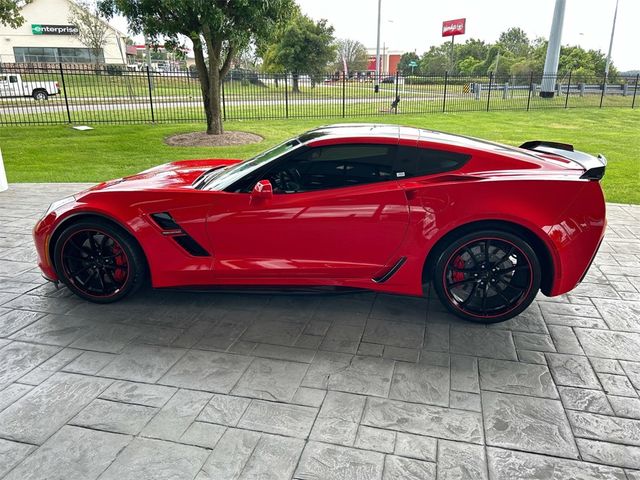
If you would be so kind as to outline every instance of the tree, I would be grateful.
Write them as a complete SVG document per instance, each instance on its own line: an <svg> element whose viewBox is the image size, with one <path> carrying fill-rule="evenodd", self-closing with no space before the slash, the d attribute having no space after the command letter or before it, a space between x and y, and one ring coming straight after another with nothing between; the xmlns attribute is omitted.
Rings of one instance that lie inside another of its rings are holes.
<svg viewBox="0 0 640 480"><path fill-rule="evenodd" d="M529 39L526 33L521 28L513 27L500 34L499 39L497 43L504 51L512 53L516 57L523 57L527 56L531 48Z"/></svg>
<svg viewBox="0 0 640 480"><path fill-rule="evenodd" d="M102 50L106 43L109 32L109 26L105 19L101 18L102 14L95 3L90 3L86 0L74 2L69 2L70 9L68 19L69 23L75 25L78 29L78 40L89 49L96 65L98 65L102 56Z"/></svg>
<svg viewBox="0 0 640 480"><path fill-rule="evenodd" d="M144 33L151 38L165 37L175 42L181 34L192 41L194 54L203 100L208 134L223 134L221 99L221 81L228 72L237 53L250 44L270 35L270 31L279 23L287 20L289 16L295 9L293 0L109 0L100 0L101 9L111 15L117 13L124 15L128 20L130 30L138 34Z"/></svg>
<svg viewBox="0 0 640 480"><path fill-rule="evenodd" d="M24 19L21 14L20 11L25 5L32 2L32 0L24 0L20 1L12 0L0 0L0 24L14 28L18 28L24 23Z"/></svg>
<svg viewBox="0 0 640 480"><path fill-rule="evenodd" d="M450 42L445 42L444 44L437 46L433 46L426 52L422 55L420 62L420 70L427 75L443 75L450 68L451 48Z"/></svg>
<svg viewBox="0 0 640 480"><path fill-rule="evenodd" d="M470 57L476 60L483 61L487 56L490 45L488 45L483 41L478 39L470 38L465 41L464 43L455 45L455 58L461 61Z"/></svg>
<svg viewBox="0 0 640 480"><path fill-rule="evenodd" d="M267 49L264 59L266 66L271 70L278 70L292 73L293 93L299 93L299 75L304 73L316 78L322 73L326 71L328 63L335 58L336 49L333 36L333 28L324 19L316 22L304 15L298 15L291 20L282 33Z"/></svg>
<svg viewBox="0 0 640 480"><path fill-rule="evenodd" d="M367 51L364 45L358 41L350 39L339 39L336 43L337 54L336 65L336 70L344 72L345 64L348 72L354 72L366 70L368 59Z"/></svg>
<svg viewBox="0 0 640 480"><path fill-rule="evenodd" d="M421 73L419 64L415 67L411 67L410 65L412 62L419 63L420 59L418 55L414 52L407 52L402 55L398 63L397 69L404 75L419 74Z"/></svg>

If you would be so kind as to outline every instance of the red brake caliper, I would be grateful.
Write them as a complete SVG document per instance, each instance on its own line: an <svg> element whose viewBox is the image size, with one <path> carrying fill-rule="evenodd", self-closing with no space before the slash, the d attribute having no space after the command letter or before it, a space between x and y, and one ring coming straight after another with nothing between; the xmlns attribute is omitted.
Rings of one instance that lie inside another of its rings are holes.
<svg viewBox="0 0 640 480"><path fill-rule="evenodd" d="M118 244L114 244L112 248L112 253L115 257L114 258L115 265L119 267L126 267L126 260L122 250ZM113 276L116 281L121 282L126 278L126 268L116 268Z"/></svg>
<svg viewBox="0 0 640 480"><path fill-rule="evenodd" d="M454 260L453 264L454 268L459 269L464 269L465 267L465 262L460 255ZM465 273L460 271L454 271L452 275L452 280L455 282L461 281L465 279Z"/></svg>

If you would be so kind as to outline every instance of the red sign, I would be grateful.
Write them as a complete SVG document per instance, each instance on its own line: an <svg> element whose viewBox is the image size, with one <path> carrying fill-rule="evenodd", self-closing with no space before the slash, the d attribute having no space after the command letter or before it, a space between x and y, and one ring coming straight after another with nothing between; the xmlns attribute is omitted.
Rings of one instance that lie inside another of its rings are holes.
<svg viewBox="0 0 640 480"><path fill-rule="evenodd" d="M463 19L458 19L446 21L443 22L442 29L442 36L444 37L457 35L461 35L465 33L465 29L466 19L462 18Z"/></svg>

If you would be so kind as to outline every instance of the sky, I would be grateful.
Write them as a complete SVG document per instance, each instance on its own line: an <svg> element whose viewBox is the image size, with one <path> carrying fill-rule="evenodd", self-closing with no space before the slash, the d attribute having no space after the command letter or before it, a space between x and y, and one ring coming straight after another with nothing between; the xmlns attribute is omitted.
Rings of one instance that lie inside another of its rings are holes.
<svg viewBox="0 0 640 480"><path fill-rule="evenodd" d="M456 41L463 41L468 38L477 38L489 42L495 42L501 32L511 27L521 27L531 39L539 36L548 38L556 0L382 0L381 48L385 45L388 51L415 51L420 55L431 46L442 43L441 28L443 20L466 18L466 35L457 37ZM360 41L368 48L376 48L377 0L297 0L302 12L317 20L324 18L334 27L336 38L349 38ZM562 44L579 45L586 49L598 49L607 54L616 0L567 0L562 40ZM619 0L618 17L612 55L613 64L621 71L640 69L640 46L637 29L640 22L640 0ZM122 19L114 19L114 26L126 31L126 22Z"/></svg>

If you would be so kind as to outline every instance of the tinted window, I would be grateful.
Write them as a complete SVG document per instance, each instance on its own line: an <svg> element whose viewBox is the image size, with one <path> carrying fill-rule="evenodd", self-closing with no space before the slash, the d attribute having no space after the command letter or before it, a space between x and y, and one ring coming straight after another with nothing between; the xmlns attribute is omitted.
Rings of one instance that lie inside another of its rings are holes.
<svg viewBox="0 0 640 480"><path fill-rule="evenodd" d="M337 188L385 181L393 178L393 164L396 147L392 145L358 144L351 144L312 148L288 160L266 173L265 178L270 180L276 193L292 193Z"/></svg>
<svg viewBox="0 0 640 480"><path fill-rule="evenodd" d="M398 177L402 177L404 171L404 177L414 177L428 175L456 170L463 166L470 159L470 155L438 150L404 146L399 146L397 160L395 171Z"/></svg>

